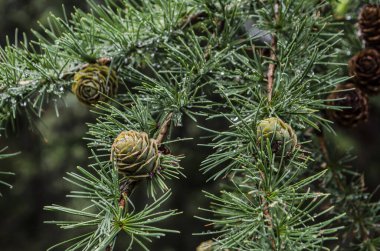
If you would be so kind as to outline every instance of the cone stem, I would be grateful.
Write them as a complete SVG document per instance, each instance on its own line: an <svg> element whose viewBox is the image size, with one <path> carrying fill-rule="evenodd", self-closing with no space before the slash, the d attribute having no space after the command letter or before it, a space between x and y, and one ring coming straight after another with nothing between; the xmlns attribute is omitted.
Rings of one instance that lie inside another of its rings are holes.
<svg viewBox="0 0 380 251"><path fill-rule="evenodd" d="M167 133L170 127L171 122L173 115L172 111L171 113L169 113L160 127L158 136L157 136L156 140L158 145L160 145L163 141L166 136Z"/></svg>
<svg viewBox="0 0 380 251"><path fill-rule="evenodd" d="M122 210L124 210L127 203L127 198L133 191L138 181L134 180L129 180L129 179L125 181L120 185L120 189L121 193L119 201L118 200L119 208ZM114 248L112 244L109 244L105 249L105 251L113 251L113 247Z"/></svg>

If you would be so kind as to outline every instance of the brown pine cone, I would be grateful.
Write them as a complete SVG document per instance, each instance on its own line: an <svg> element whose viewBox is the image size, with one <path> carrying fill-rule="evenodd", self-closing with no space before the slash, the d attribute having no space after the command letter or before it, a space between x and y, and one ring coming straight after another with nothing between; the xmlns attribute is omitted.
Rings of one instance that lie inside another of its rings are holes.
<svg viewBox="0 0 380 251"><path fill-rule="evenodd" d="M360 31L360 35L365 42L367 47L370 47L380 49L380 6L378 5L372 4L368 4L364 6L363 6L360 12L358 20L359 27Z"/></svg>
<svg viewBox="0 0 380 251"><path fill-rule="evenodd" d="M375 94L380 92L380 54L377 50L373 49L365 49L358 53L350 59L349 64L349 72L350 76L353 76L355 81L359 87L369 94Z"/></svg>
<svg viewBox="0 0 380 251"><path fill-rule="evenodd" d="M343 126L348 127L353 127L362 122L367 121L368 115L368 96L364 93L352 83L348 83L341 85L337 86L335 90L329 95L327 99L331 101L327 103L332 106L346 107L341 110L333 110L331 109L327 111L328 117L333 121Z"/></svg>

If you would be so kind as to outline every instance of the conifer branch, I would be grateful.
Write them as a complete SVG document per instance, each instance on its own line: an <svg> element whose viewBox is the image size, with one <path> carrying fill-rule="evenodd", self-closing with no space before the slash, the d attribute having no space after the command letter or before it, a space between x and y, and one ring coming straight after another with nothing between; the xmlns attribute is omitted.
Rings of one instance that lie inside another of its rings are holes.
<svg viewBox="0 0 380 251"><path fill-rule="evenodd" d="M267 88L268 96L268 102L270 103L272 99L272 96L275 79L276 64L277 56L276 57L277 49L277 37L275 33L272 34L271 49L270 56L271 62L269 65L267 74L268 82ZM264 195L262 195L261 198L261 202L263 206L263 213L265 217L267 220L267 224L269 228L269 229L273 230L273 220L269 210L269 204L266 200ZM275 22L276 26L279 20L279 4L276 0L276 2L274 5ZM270 239L271 245L273 250L276 250L276 246L275 241L271 235ZM261 170L260 175L262 180L264 180L265 179L264 174Z"/></svg>
<svg viewBox="0 0 380 251"><path fill-rule="evenodd" d="M264 217L265 217L267 221L266 222L268 227L272 232L273 230L273 221L269 208L269 204L265 197L265 195L261 195L261 205L262 203ZM271 246L274 251L276 250L276 246L275 241L273 238L273 236L270 236L270 240ZM262 181L266 180L265 179L264 173L261 171L259 171Z"/></svg>
<svg viewBox="0 0 380 251"><path fill-rule="evenodd" d="M156 140L159 146L161 144L166 136L167 132L168 133L173 116L174 115L172 111L171 113L168 114L160 127Z"/></svg>
<svg viewBox="0 0 380 251"><path fill-rule="evenodd" d="M128 179L126 181L121 184L120 189L121 195L119 201L119 207L124 210L127 202L126 201L133 191L138 182L139 181Z"/></svg>
<svg viewBox="0 0 380 251"><path fill-rule="evenodd" d="M133 191L135 187L139 182L140 181L128 179L122 183L120 187L120 191L121 193L120 198L118 203L121 210L124 210L127 203L127 199L131 194ZM156 141L157 141L158 145L160 145L164 139L169 129L170 125L173 115L172 111L166 117L164 121L160 127ZM112 251L113 249L113 245L111 244L107 246L106 251Z"/></svg>
<svg viewBox="0 0 380 251"><path fill-rule="evenodd" d="M275 33L273 34L272 35L271 47L270 54L270 59L271 61L268 68L267 77L267 84L268 102L270 103L272 99L272 95L274 86L275 79L275 73L277 64L276 60L277 60L276 52L277 54L277 37ZM275 22L275 27L279 21L279 10L280 6L278 2L276 1L274 5L274 9L275 17L274 16Z"/></svg>
<svg viewBox="0 0 380 251"><path fill-rule="evenodd" d="M276 47L277 42L276 41L277 39L275 35L273 35L272 38L271 50L271 54L270 58L272 62L270 64L268 70L267 76L268 80L267 85L268 98L268 102L271 102L272 98L273 89L274 85L274 81L276 66L275 59L276 61L276 51L277 45Z"/></svg>

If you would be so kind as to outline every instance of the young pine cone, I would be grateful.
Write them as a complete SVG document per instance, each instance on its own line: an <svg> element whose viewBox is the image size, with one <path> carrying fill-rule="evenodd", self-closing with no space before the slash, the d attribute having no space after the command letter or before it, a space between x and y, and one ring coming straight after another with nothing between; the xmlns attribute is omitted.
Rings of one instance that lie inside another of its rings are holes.
<svg viewBox="0 0 380 251"><path fill-rule="evenodd" d="M275 117L272 117L259 121L257 128L257 138L259 143L266 143L268 138L271 143L271 148L274 153L281 153L284 151L287 155L293 152L297 145L297 137L293 129L286 123L280 119Z"/></svg>
<svg viewBox="0 0 380 251"><path fill-rule="evenodd" d="M358 22L360 31L360 35L363 39L365 42L367 47L370 47L380 49L380 6L378 5L372 4L368 4L363 7L362 8L359 15Z"/></svg>
<svg viewBox="0 0 380 251"><path fill-rule="evenodd" d="M349 64L349 72L350 76L353 76L355 81L360 88L369 94L375 94L380 92L380 54L377 50L373 49L365 49L358 53L350 59Z"/></svg>
<svg viewBox="0 0 380 251"><path fill-rule="evenodd" d="M158 148L157 143L155 139L149 139L148 135L144 132L139 132L131 130L121 132L114 141L111 151L111 158L120 173L132 179L136 180L146 178L153 174L159 165L159 159Z"/></svg>
<svg viewBox="0 0 380 251"><path fill-rule="evenodd" d="M331 110L331 109L327 111L328 117L333 121L343 126L348 127L355 127L358 123L366 121L368 117L368 99L365 93L364 93L358 88L354 89L355 85L351 83L347 83L336 87L335 91L331 93L328 97L329 102L328 103L329 105L334 106L346 107L339 111L337 110Z"/></svg>
<svg viewBox="0 0 380 251"><path fill-rule="evenodd" d="M74 76L74 82L72 86L72 91L77 97L80 101L88 105L95 104L99 101L106 101L106 96L110 97L114 96L117 91L118 83L116 72L109 67L105 65L94 64L90 64L83 69L77 72Z"/></svg>

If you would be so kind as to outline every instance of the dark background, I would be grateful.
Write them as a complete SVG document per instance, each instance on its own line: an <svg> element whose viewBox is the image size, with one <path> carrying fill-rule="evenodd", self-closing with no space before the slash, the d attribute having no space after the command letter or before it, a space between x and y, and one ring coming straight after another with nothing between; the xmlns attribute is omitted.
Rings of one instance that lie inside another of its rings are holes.
<svg viewBox="0 0 380 251"><path fill-rule="evenodd" d="M26 121L19 121L17 131L7 139L0 138L0 149L5 146L10 146L10 152L22 151L20 155L11 159L0 161L0 170L14 171L17 175L13 178L9 179L15 187L9 191L0 186L4 197L0 199L0 251L14 251L23 250L36 251L45 250L52 245L75 235L73 232L60 230L54 225L43 224L45 220L56 219L60 216L43 210L43 206L53 204L70 205L74 202L64 196L73 188L62 179L66 172L74 171L77 165L85 167L88 163L89 152L86 146L86 141L82 139L87 131L86 122L94 121L94 117L89 112L87 107L79 103L72 94L68 94L61 105L60 116L56 117L54 109L48 109L37 123L41 135L31 132ZM174 194L166 205L170 208L177 208L184 213L162 224L165 227L180 230L181 235L171 234L159 240L154 240L151 250L193 250L203 240L207 240L207 237L198 237L191 234L204 230L202 222L194 218L194 215L203 215L197 207L207 207L207 202L200 190L214 190L216 184L206 183L206 176L199 171L199 163L208 153L207 149L197 146L194 141L186 141L176 146L175 153L187 155L182 163L185 168L186 179L173 181L171 185ZM370 192L378 185L380 170L379 166L380 158L380 103L378 99L371 99L370 118L368 123L357 128L343 131L338 130L338 145L345 147L352 146L359 157L354 164L355 168L365 173ZM13 42L16 27L22 32L28 33L31 28L38 29L37 20L45 20L50 10L57 15L61 13L60 8L64 3L69 13L73 5L86 9L85 1L61 0L0 0L0 43L4 45L7 34ZM203 132L190 121L185 121L185 126L176 130L175 136L188 137L194 137L198 141ZM146 200L144 187L140 187L131 200L144 204ZM115 250L125 250L120 247Z"/></svg>

